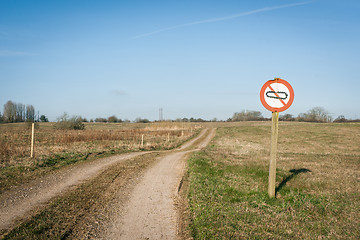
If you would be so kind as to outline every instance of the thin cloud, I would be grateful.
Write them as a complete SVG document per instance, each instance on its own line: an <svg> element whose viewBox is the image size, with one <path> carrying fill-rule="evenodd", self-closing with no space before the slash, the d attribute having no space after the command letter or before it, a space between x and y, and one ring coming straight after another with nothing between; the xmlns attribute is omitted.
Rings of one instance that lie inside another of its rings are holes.
<svg viewBox="0 0 360 240"><path fill-rule="evenodd" d="M110 92L114 95L119 96L123 96L127 94L125 91L119 90L113 90Z"/></svg>
<svg viewBox="0 0 360 240"><path fill-rule="evenodd" d="M138 35L131 38L128 40L132 40L142 38L153 35L159 33L168 31L183 27L196 25L210 23L224 21L230 20L242 17L259 13L264 12L271 11L279 9L288 8L297 6L306 5L311 3L315 1L305 1L307 2L302 2L270 7L266 7L250 11L238 13L238 14L231 15L217 18L213 18L184 24L176 25L171 27L160 29L150 32Z"/></svg>

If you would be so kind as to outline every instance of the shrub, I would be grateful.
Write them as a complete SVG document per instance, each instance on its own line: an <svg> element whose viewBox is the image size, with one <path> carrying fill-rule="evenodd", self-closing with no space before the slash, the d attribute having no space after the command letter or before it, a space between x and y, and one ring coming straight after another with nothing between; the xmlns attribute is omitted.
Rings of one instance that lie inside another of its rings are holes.
<svg viewBox="0 0 360 240"><path fill-rule="evenodd" d="M117 118L116 116L110 116L109 118L108 116L107 122L111 123L115 123L122 122L122 120Z"/></svg>
<svg viewBox="0 0 360 240"><path fill-rule="evenodd" d="M48 118L44 115L41 115L40 120L42 122L49 122Z"/></svg>
<svg viewBox="0 0 360 240"><path fill-rule="evenodd" d="M107 121L107 119L105 118L97 118L96 117L95 122L102 122L106 123Z"/></svg>
<svg viewBox="0 0 360 240"><path fill-rule="evenodd" d="M81 130L85 129L85 125L83 124L82 119L80 116L74 116L70 118L68 116L65 112L63 115L64 116L59 117L57 122L55 125L56 128L66 130Z"/></svg>
<svg viewBox="0 0 360 240"><path fill-rule="evenodd" d="M243 110L242 112L238 113L239 112L234 113L233 118L232 116L231 121L255 121L264 120L263 116L262 116L261 112L257 111L247 111Z"/></svg>
<svg viewBox="0 0 360 240"><path fill-rule="evenodd" d="M342 115L338 116L334 121L336 123L348 122L347 121L347 119Z"/></svg>
<svg viewBox="0 0 360 240"><path fill-rule="evenodd" d="M321 107L315 107L311 109L306 113L301 113L297 118L298 121L311 122L330 122L332 121L332 117L330 115L328 111Z"/></svg>
<svg viewBox="0 0 360 240"><path fill-rule="evenodd" d="M293 115L289 114L283 114L285 115L280 115L279 120L282 121L295 121L295 117L294 119Z"/></svg>
<svg viewBox="0 0 360 240"><path fill-rule="evenodd" d="M137 123L149 123L150 121L148 119L136 118L135 121Z"/></svg>

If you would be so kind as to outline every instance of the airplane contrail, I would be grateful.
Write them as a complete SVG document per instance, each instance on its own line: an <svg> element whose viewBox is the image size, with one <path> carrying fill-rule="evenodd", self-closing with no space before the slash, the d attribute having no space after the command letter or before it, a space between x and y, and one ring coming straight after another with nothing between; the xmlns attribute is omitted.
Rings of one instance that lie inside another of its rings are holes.
<svg viewBox="0 0 360 240"><path fill-rule="evenodd" d="M132 40L141 38L153 35L158 33L176 29L188 26L196 25L215 22L225 21L233 19L258 13L270 11L278 9L293 7L297 6L304 5L314 2L315 1L305 1L307 2L302 2L270 7L266 7L236 14L223 17L207 19L205 20L197 21L189 23L182 24L169 27L160 29L150 32L142 34L132 37L127 40Z"/></svg>

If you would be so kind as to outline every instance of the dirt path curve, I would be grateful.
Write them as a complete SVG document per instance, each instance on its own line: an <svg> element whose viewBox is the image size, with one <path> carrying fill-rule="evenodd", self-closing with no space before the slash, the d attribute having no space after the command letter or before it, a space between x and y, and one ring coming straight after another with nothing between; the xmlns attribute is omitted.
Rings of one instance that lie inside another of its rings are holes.
<svg viewBox="0 0 360 240"><path fill-rule="evenodd" d="M138 152L134 153L129 153L96 160L91 162L70 167L63 171L59 171L52 174L41 179L36 180L26 186L20 186L13 190L6 192L0 196L0 229L8 228L17 218L23 216L31 210L41 206L44 203L63 192L67 190L72 186L77 185L101 172L101 171L114 164L141 155L146 154L146 152Z"/></svg>
<svg viewBox="0 0 360 240"><path fill-rule="evenodd" d="M184 174L185 166L185 155L198 150L206 146L215 134L215 129L210 129L206 132L204 131L201 136L208 134L197 146L196 150L182 150L168 154L160 159L152 168L148 169L140 183L134 189L130 198L129 202L125 208L122 215L118 216L113 225L106 231L108 235L103 239L176 239L177 225L177 213L174 204L174 200L177 195L177 190L181 179ZM196 140L191 143L194 144Z"/></svg>
<svg viewBox="0 0 360 240"><path fill-rule="evenodd" d="M54 173L24 185L16 187L14 189L7 191L0 195L0 229L6 229L10 227L18 220L29 214L33 210L41 208L44 203L77 185L82 183L86 180L93 178L107 168L114 164L145 154L150 152L133 152L135 153L130 153L112 156L107 158L98 159L90 162L86 162L68 167L55 172ZM202 137L205 132L204 129L197 137L184 144L187 147L197 140ZM178 149L183 149L183 146Z"/></svg>

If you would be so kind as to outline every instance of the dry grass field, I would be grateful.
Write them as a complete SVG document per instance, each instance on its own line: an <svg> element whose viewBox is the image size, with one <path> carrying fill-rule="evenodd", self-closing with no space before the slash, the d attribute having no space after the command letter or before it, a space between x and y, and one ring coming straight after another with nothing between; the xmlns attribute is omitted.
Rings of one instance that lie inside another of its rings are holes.
<svg viewBox="0 0 360 240"><path fill-rule="evenodd" d="M181 237L199 239L360 239L360 123L315 123L281 122L279 128L277 171L276 198L272 199L267 196L268 172L271 126L271 122L241 122L239 123L206 123L204 127L217 127L216 136L205 149L190 156L188 163L188 169L183 188L189 201L189 214L181 220L190 226ZM200 126L193 124L163 123L137 124L86 124L86 130L76 131L56 130L50 122L38 126L36 130L36 155L34 159L29 159L30 145L30 129L24 124L0 125L1 163L1 191L23 182L76 162L89 160L121 152L170 149L175 147L190 138L199 131ZM12 230L4 239L19 239L34 236L75 236L82 238L82 232L96 232L96 226L86 224L92 219L101 213L104 204L120 193L124 199L129 196L129 186L164 152L154 152L130 161L126 161L108 169L94 179L63 195L50 201L43 210L39 212L28 221ZM141 135L145 135L143 148L141 146Z"/></svg>
<svg viewBox="0 0 360 240"><path fill-rule="evenodd" d="M223 125L217 129L217 135L204 151L194 154L189 161L189 186L190 221L191 235L196 239L360 239L360 123L333 124L300 123L280 122L279 133L277 169L276 199L271 199L267 196L268 178L268 172L271 127L269 122L243 122L229 126Z"/></svg>
<svg viewBox="0 0 360 240"><path fill-rule="evenodd" d="M5 124L0 124L0 192L14 185L25 182L37 176L45 174L54 169L77 162L105 156L112 154L136 151L157 150L165 150L174 148L178 146L183 142L195 135L201 127L199 124L161 122L157 123L87 123L84 130L62 130L54 128L54 123L37 123L35 130L35 157L30 159L31 128L27 123ZM143 146L142 143L142 136L144 136Z"/></svg>

